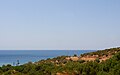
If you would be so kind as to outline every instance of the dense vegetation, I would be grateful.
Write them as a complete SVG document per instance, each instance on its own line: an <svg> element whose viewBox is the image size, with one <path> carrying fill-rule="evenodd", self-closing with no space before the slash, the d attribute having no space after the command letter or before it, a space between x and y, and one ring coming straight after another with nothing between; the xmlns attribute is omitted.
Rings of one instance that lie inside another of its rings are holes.
<svg viewBox="0 0 120 75"><path fill-rule="evenodd" d="M66 56L63 56L51 59L43 60L40 61L35 63L30 62L26 64L18 66L12 66L8 64L9 65L4 65L1 67L0 68L0 75L61 75L59 74L66 75L120 75L120 48L114 48L110 49L104 50L102 52L100 51L89 53L86 54L97 54L101 55L101 53L103 54L107 54L109 52L110 54L114 54L114 56L113 56L109 59L105 61L101 62L99 62L99 59L97 59L94 61L90 61L86 62L82 60L76 61L68 60L70 61L65 60ZM117 54L116 52L117 50Z"/></svg>

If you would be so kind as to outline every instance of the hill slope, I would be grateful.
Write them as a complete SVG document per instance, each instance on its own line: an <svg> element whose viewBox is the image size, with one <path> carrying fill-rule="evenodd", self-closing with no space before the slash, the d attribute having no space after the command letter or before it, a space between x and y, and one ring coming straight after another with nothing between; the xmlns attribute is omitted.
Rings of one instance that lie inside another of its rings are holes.
<svg viewBox="0 0 120 75"><path fill-rule="evenodd" d="M62 56L51 59L43 60L39 61L35 63L30 62L26 64L18 66L14 66L8 65L0 67L0 75L120 75L120 48L110 48L112 49L108 49L94 52L82 54L81 56ZM81 58L86 57L94 57L93 56L98 58L96 59L95 57L95 60L91 61L82 60ZM107 59L104 61L100 61L100 57L101 58L105 56L108 57L109 55L109 59ZM79 58L75 60L71 60L74 58Z"/></svg>

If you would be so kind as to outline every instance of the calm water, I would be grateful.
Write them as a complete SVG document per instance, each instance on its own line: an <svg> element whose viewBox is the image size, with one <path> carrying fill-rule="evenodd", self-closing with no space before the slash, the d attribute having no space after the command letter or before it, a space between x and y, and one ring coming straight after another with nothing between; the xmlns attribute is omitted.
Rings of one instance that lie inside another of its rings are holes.
<svg viewBox="0 0 120 75"><path fill-rule="evenodd" d="M9 64L13 65L13 63L17 63L17 60L19 60L20 64L23 64L29 62L29 61L34 62L38 61L42 59L52 58L57 56L66 55L70 55L71 56L75 54L80 55L80 54L94 51L96 50L0 50L0 66L2 66L4 64Z"/></svg>

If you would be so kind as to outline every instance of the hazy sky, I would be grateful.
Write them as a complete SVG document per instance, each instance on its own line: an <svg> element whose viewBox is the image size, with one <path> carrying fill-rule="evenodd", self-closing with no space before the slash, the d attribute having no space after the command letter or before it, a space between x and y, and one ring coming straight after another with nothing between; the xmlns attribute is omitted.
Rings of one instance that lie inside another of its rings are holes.
<svg viewBox="0 0 120 75"><path fill-rule="evenodd" d="M36 49L38 50L55 49L53 50L60 49L101 49L120 46L120 0L0 0L0 50L6 50L6 49L10 50L14 50L18 49L20 50L29 49L34 50Z"/></svg>

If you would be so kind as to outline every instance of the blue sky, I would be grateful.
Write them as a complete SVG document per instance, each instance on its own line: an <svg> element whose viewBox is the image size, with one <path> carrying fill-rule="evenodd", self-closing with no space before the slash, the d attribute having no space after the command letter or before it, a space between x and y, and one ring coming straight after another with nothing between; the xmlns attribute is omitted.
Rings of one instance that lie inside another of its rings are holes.
<svg viewBox="0 0 120 75"><path fill-rule="evenodd" d="M0 50L30 50L54 50L63 49L70 50L75 49L79 50L84 49L101 49L120 46L120 0L0 0Z"/></svg>

